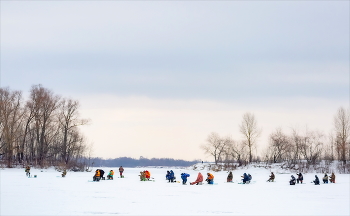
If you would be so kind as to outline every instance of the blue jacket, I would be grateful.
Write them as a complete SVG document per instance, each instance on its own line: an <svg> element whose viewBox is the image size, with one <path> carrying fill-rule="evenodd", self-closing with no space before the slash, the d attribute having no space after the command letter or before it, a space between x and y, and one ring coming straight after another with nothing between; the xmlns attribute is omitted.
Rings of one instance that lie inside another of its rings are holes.
<svg viewBox="0 0 350 216"><path fill-rule="evenodd" d="M174 172L171 170L170 169L169 179L174 179Z"/></svg>
<svg viewBox="0 0 350 216"><path fill-rule="evenodd" d="M249 178L247 174L245 173L244 172L243 179L245 181L249 181Z"/></svg>
<svg viewBox="0 0 350 216"><path fill-rule="evenodd" d="M185 180L189 177L190 177L190 175L186 173L182 173L181 176L182 179Z"/></svg>

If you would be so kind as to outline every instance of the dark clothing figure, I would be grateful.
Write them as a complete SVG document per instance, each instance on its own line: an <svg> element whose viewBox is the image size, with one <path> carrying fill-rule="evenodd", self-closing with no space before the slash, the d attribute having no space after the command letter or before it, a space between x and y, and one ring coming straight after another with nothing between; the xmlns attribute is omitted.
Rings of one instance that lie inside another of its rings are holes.
<svg viewBox="0 0 350 216"><path fill-rule="evenodd" d="M298 184L300 181L301 185L303 182L303 176L300 172L299 174L296 175L298 175L297 182Z"/></svg>
<svg viewBox="0 0 350 216"><path fill-rule="evenodd" d="M67 173L67 171L65 170L63 170L62 175L62 177L65 177Z"/></svg>
<svg viewBox="0 0 350 216"><path fill-rule="evenodd" d="M320 183L319 179L317 175L315 175L315 180L313 181L315 185L320 185Z"/></svg>
<svg viewBox="0 0 350 216"><path fill-rule="evenodd" d="M328 176L326 172L323 178L323 182L324 184L328 184Z"/></svg>
<svg viewBox="0 0 350 216"><path fill-rule="evenodd" d="M289 185L295 185L296 184L296 180L294 176L292 175L291 174L291 179L289 183L291 184Z"/></svg>
<svg viewBox="0 0 350 216"><path fill-rule="evenodd" d="M166 178L166 180L169 180L170 178L170 173L171 172L167 171Z"/></svg>
<svg viewBox="0 0 350 216"><path fill-rule="evenodd" d="M125 177L123 175L124 169L121 165L119 169L120 174L120 178L121 178Z"/></svg>
<svg viewBox="0 0 350 216"><path fill-rule="evenodd" d="M29 177L30 177L30 166L26 166L25 173L26 171L26 176Z"/></svg>
<svg viewBox="0 0 350 216"><path fill-rule="evenodd" d="M175 176L173 171L171 170L170 169L169 176L169 182L175 182L173 181L177 182L175 180Z"/></svg>
<svg viewBox="0 0 350 216"><path fill-rule="evenodd" d="M274 182L275 176L273 172L271 172L271 175L270 175L268 180L266 181L270 182Z"/></svg>
<svg viewBox="0 0 350 216"><path fill-rule="evenodd" d="M250 183L250 177L245 173L244 172L243 176L241 176L243 179L242 178L243 184L247 184Z"/></svg>
<svg viewBox="0 0 350 216"><path fill-rule="evenodd" d="M335 183L335 175L336 174L332 173L330 178L330 182L333 183Z"/></svg>
<svg viewBox="0 0 350 216"><path fill-rule="evenodd" d="M191 176L190 175L186 173L181 173L182 184L186 184L187 182L187 178Z"/></svg>
<svg viewBox="0 0 350 216"><path fill-rule="evenodd" d="M232 182L233 176L232 172L230 171L227 177L227 182Z"/></svg>

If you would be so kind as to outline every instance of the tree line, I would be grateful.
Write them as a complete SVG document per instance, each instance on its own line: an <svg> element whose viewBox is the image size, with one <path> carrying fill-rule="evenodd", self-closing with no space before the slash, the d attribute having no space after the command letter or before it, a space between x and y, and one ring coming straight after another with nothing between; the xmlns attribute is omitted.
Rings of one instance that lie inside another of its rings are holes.
<svg viewBox="0 0 350 216"><path fill-rule="evenodd" d="M282 128L278 128L269 135L268 146L257 155L257 140L261 133L261 129L257 125L257 121L253 113L245 113L239 126L242 139L238 140L234 140L229 136L221 136L217 133L213 132L206 138L206 143L201 146L202 150L213 157L215 164L224 163L227 165L237 163L237 166L243 166L255 162L278 163L282 163L286 168L299 170L301 166L314 166L326 161L328 165L334 161L339 162L339 171L350 173L350 142L349 138L350 134L350 111L340 107L334 116L333 126L333 130L327 135L322 132L316 130L306 129L303 131L293 128L288 133L284 132Z"/></svg>
<svg viewBox="0 0 350 216"><path fill-rule="evenodd" d="M33 85L30 90L28 99L24 100L22 91L11 90L8 88L0 88L0 163L7 167L28 164L41 167L56 166L60 166L72 167L78 165L83 157L87 147L85 139L79 129L79 126L88 124L89 120L80 118L79 113L79 101L65 98L55 94L50 90L40 85Z"/></svg>
<svg viewBox="0 0 350 216"><path fill-rule="evenodd" d="M198 160L188 161L169 158L150 158L152 159L145 158L141 156L139 159L135 159L130 157L121 157L113 159L92 158L91 161L94 167L117 167L121 166L126 167L130 167L151 166L176 166L187 167L197 163L201 161Z"/></svg>

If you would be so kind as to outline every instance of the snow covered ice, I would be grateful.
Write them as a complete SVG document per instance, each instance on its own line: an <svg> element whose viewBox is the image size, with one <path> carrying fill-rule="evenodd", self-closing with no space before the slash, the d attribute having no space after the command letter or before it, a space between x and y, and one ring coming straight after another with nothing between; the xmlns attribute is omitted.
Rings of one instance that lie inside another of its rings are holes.
<svg viewBox="0 0 350 216"><path fill-rule="evenodd" d="M314 185L310 183L314 178L315 173L304 174L304 184L292 186L289 185L290 176L296 173L280 174L275 172L276 178L274 183L265 182L270 174L270 170L259 168L240 169L233 171L233 183L225 183L228 172L211 172L215 177L214 181L217 185L194 185L188 183L195 180L199 171L191 169L173 169L177 180L181 181L180 174L185 172L190 174L187 185L179 183L168 183L165 179L166 171L172 168L125 168L125 178L118 178L119 174L116 168L101 168L107 173L112 169L116 172L113 181L88 182L95 172L69 172L65 178L60 178L61 174L53 169L41 170L32 168L30 173L38 178L27 178L23 169L6 169L0 170L1 197L0 202L0 215L110 215L114 214L127 215L350 215L349 199L350 195L349 185L350 181L349 174L336 174L336 184L328 184ZM244 172L252 174L254 183L246 185L238 184L240 177ZM148 169L155 181L143 182L139 181L139 172ZM205 179L207 171L202 169L202 173ZM321 181L324 174L317 173Z"/></svg>

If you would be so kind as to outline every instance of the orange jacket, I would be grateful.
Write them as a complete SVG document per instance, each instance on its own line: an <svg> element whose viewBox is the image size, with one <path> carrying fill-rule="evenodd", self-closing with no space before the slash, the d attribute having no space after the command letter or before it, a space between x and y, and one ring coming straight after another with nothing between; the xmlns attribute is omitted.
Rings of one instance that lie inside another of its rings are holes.
<svg viewBox="0 0 350 216"><path fill-rule="evenodd" d="M100 175L100 171L98 170L96 170L95 175L97 177L101 176Z"/></svg>
<svg viewBox="0 0 350 216"><path fill-rule="evenodd" d="M210 173L208 173L208 179L214 179L214 176Z"/></svg>
<svg viewBox="0 0 350 216"><path fill-rule="evenodd" d="M145 172L145 176L146 178L150 178L150 174L151 175L149 171L147 169Z"/></svg>

